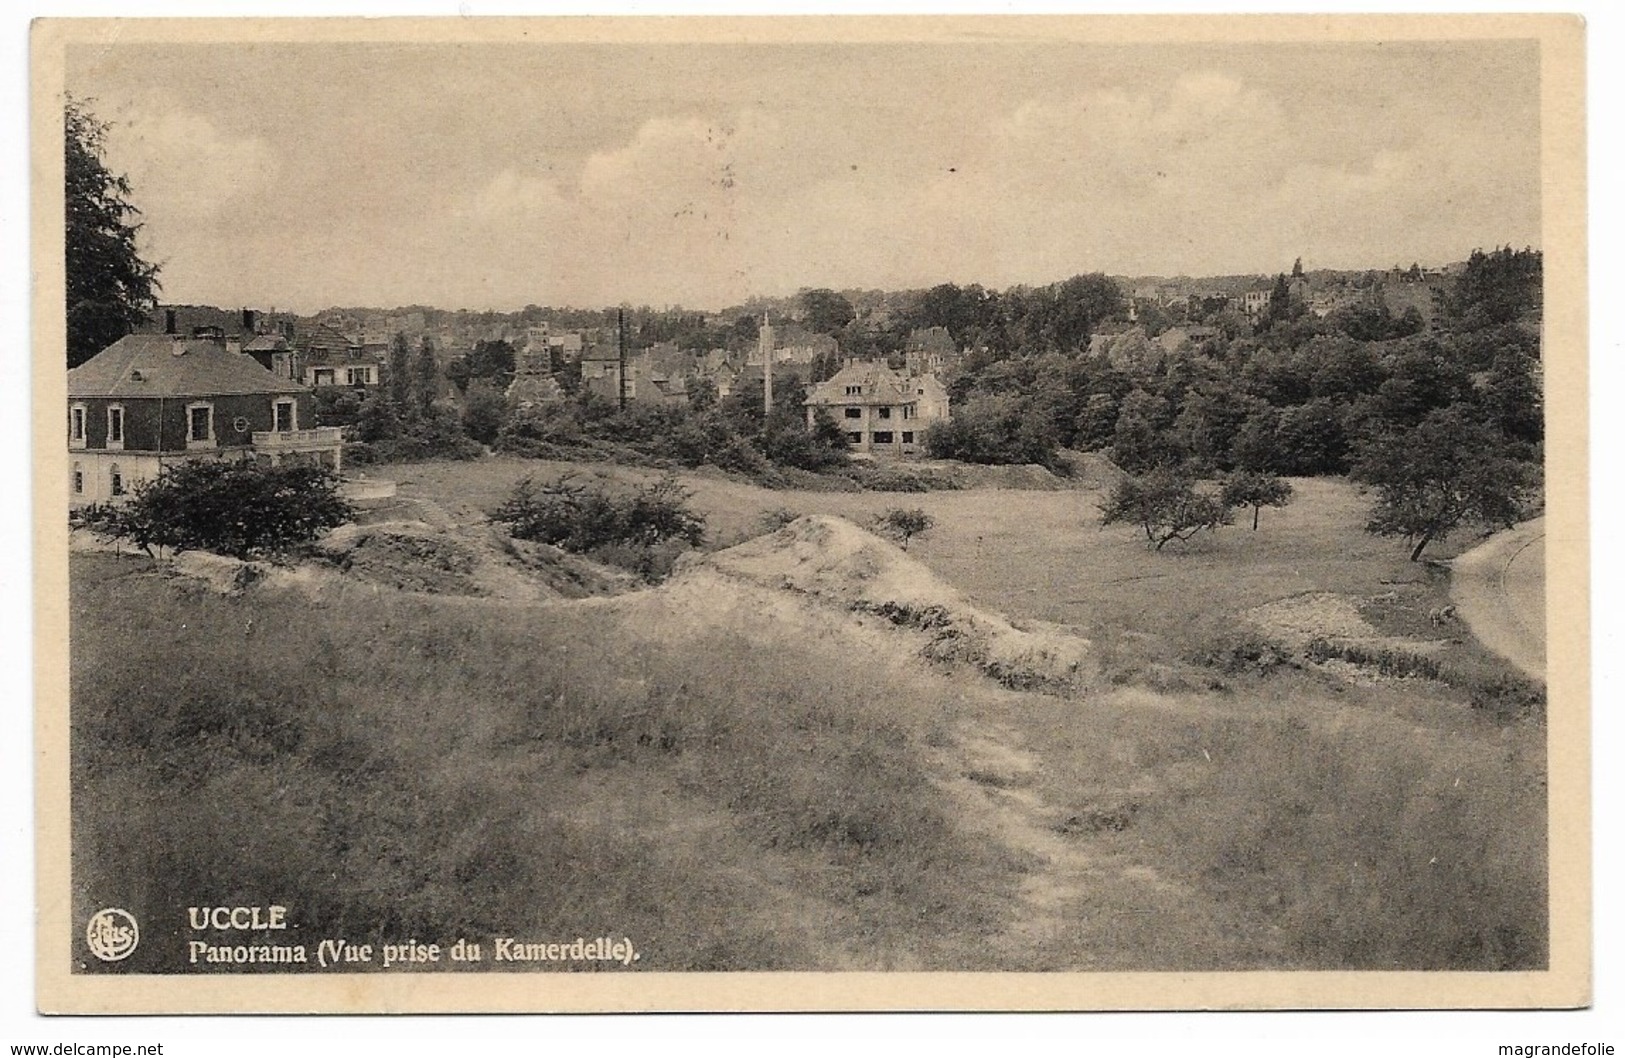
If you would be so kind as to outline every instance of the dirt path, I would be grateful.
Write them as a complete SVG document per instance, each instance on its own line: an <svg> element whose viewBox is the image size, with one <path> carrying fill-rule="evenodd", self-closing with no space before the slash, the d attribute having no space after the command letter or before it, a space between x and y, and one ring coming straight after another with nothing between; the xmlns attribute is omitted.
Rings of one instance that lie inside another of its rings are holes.
<svg viewBox="0 0 1625 1058"><path fill-rule="evenodd" d="M1004 968L1026 970L1128 969L1113 962L1124 955L1155 960L1151 946L1157 942L1136 934L1179 920L1201 905L1195 894L1163 878L1155 869L1098 846L1075 826L1081 822L1039 792L1042 760L1024 746L1017 730L1002 723L969 721L962 724L954 744L937 762L942 775L938 783L959 807L963 824L1006 847L1024 862L1025 871L1011 915L990 944ZM1126 931L1134 936L1133 944L1119 945Z"/></svg>
<svg viewBox="0 0 1625 1058"><path fill-rule="evenodd" d="M1486 542L1452 561L1451 596L1463 621L1482 644L1511 662L1533 679L1546 680L1544 519L1536 519L1490 537Z"/></svg>

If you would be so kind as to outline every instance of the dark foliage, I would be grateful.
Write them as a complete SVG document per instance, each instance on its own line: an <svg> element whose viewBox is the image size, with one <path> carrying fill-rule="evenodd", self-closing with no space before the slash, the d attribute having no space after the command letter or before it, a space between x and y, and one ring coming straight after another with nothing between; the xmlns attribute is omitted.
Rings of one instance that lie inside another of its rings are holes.
<svg viewBox="0 0 1625 1058"><path fill-rule="evenodd" d="M1527 514L1527 504L1538 483L1538 467L1519 458L1518 449L1491 426L1472 418L1467 408L1449 408L1432 412L1415 428L1401 428L1375 436L1363 444L1354 460L1353 477L1375 487L1378 499L1366 529L1377 535L1403 537L1415 543L1410 558L1416 562L1429 542L1442 539L1463 523L1475 522L1494 527L1509 526Z"/></svg>
<svg viewBox="0 0 1625 1058"><path fill-rule="evenodd" d="M67 367L77 366L126 335L147 319L156 306L158 268L142 259L136 247L140 212L131 201L132 189L126 177L109 170L104 161L106 124L98 120L81 101L69 96L65 106L65 262L67 346Z"/></svg>
<svg viewBox="0 0 1625 1058"><path fill-rule="evenodd" d="M312 541L320 531L346 522L354 512L338 494L338 477L325 468L303 464L264 467L248 462L188 460L167 468L155 479L139 484L128 503L87 508L78 515L83 525L148 550L162 546L176 551L207 550L244 559L279 555Z"/></svg>
<svg viewBox="0 0 1625 1058"><path fill-rule="evenodd" d="M1487 253L1475 249L1446 300L1447 312L1457 329L1467 330L1513 322L1542 305L1542 254L1529 248L1517 252L1509 247L1502 247Z"/></svg>
<svg viewBox="0 0 1625 1058"><path fill-rule="evenodd" d="M1031 398L1003 396L976 397L955 412L950 420L933 422L923 433L926 452L934 458L958 459L967 462L986 464L1052 464L1058 461L1058 437L1048 417L1036 412L1037 407Z"/></svg>
<svg viewBox="0 0 1625 1058"><path fill-rule="evenodd" d="M516 370L516 354L511 344L504 340L486 341L478 341L468 354L454 359L446 368L446 376L462 391L466 391L471 382L478 380L485 382L500 390L505 390L512 381Z"/></svg>
<svg viewBox="0 0 1625 1058"><path fill-rule="evenodd" d="M649 550L663 545L698 546L704 541L705 520L687 506L688 493L671 477L631 489L579 482L567 474L553 481L539 483L529 477L518 484L506 501L490 513L492 521L505 525L513 537L554 545L573 552L591 554L635 568Z"/></svg>

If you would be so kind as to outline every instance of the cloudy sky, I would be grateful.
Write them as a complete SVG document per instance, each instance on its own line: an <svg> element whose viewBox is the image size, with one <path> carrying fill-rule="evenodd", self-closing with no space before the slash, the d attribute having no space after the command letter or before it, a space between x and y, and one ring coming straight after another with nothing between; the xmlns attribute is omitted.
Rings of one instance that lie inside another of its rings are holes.
<svg viewBox="0 0 1625 1058"><path fill-rule="evenodd" d="M628 303L716 308L804 287L919 287L939 282L1044 283L1081 272L1192 274L1281 271L1301 255L1307 267L1369 267L1459 260L1475 247L1540 245L1537 48L1525 42L1182 46L1009 42L911 44L114 45L70 50L67 87L113 124L109 161L128 175L146 221L145 250L163 265L164 300L313 310L333 304L500 308Z"/></svg>

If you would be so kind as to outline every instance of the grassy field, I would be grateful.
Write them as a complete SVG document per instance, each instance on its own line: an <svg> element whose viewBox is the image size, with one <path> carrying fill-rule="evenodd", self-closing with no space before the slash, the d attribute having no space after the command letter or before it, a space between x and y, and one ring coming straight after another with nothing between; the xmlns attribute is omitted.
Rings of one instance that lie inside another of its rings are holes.
<svg viewBox="0 0 1625 1058"><path fill-rule="evenodd" d="M1084 489L1056 491L974 490L911 494L790 492L765 489L721 475L684 474L679 479L693 493L692 506L706 516L712 545L725 546L759 533L763 515L772 510L839 515L864 525L889 507L921 508L933 516L936 527L910 545L910 552L981 605L997 611L1114 632L1161 633L1310 590L1379 594L1389 582L1425 582L1427 567L1407 562L1402 542L1373 537L1361 531L1369 503L1346 481L1326 479L1295 479L1296 498L1288 508L1264 511L1258 532L1239 524L1154 553L1143 547L1133 527L1099 528L1099 492ZM569 471L624 481L653 481L656 472L603 465L590 467L501 457L473 463L432 462L384 467L404 495L432 500L458 519L480 518L526 476L545 478ZM1465 536L1429 553L1447 557L1471 543Z"/></svg>
<svg viewBox="0 0 1625 1058"><path fill-rule="evenodd" d="M387 593L311 601L267 591L228 599L182 590L138 559L76 554L73 564L76 899L87 909L127 900L161 921L193 902L284 902L321 931L378 938L482 933L633 936L653 968L1132 969L1537 967L1545 961L1544 725L1480 700L1503 668L1468 642L1448 642L1424 617L1444 589L1396 543L1366 536L1362 499L1342 482L1301 481L1292 507L1153 555L1126 529L1097 530L1094 493L979 490L906 495L770 492L724 478L685 477L717 544L744 538L772 508L866 520L889 506L924 507L937 522L908 552L983 608L1074 625L1095 641L1102 670L1081 693L1012 692L971 669L921 661L904 633L770 592L683 594L683 586L582 603L513 608ZM1389 679L1255 657L1241 619L1260 606L1309 591L1349 597L1380 632L1422 650L1449 679ZM404 496L433 501L458 521L479 517L521 477L564 469L518 459L389 467ZM135 971L175 954L157 943L126 966ZM631 481L647 472L585 468Z"/></svg>

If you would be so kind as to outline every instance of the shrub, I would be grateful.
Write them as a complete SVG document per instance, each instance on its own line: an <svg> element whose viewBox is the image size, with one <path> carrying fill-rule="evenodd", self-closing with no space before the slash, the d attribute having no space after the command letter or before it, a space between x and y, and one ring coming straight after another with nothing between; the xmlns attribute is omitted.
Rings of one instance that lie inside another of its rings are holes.
<svg viewBox="0 0 1625 1058"><path fill-rule="evenodd" d="M470 384L466 394L461 413L461 427L469 437L482 444L493 444L499 435L508 414L508 407L504 396L489 384L478 382Z"/></svg>
<svg viewBox="0 0 1625 1058"><path fill-rule="evenodd" d="M553 482L539 484L529 477L517 484L507 500L490 514L492 520L505 525L513 537L550 544L578 553L588 554L638 572L649 580L659 580L669 573L678 551L703 543L705 520L686 505L688 493L670 476L629 491L575 482L573 474L565 474Z"/></svg>
<svg viewBox="0 0 1625 1058"><path fill-rule="evenodd" d="M267 467L255 463L193 460L169 466L156 478L137 485L132 499L122 507L98 506L79 514L79 524L118 539L127 539L148 552L155 546L183 550L208 550L240 558L275 556L313 540L319 532L350 520L354 511L338 494L338 479L330 469L301 463Z"/></svg>
<svg viewBox="0 0 1625 1058"><path fill-rule="evenodd" d="M891 508L878 515L874 524L878 531L899 541L901 547L906 551L911 538L926 532L934 525L934 519L922 509L918 508L909 509Z"/></svg>
<svg viewBox="0 0 1625 1058"><path fill-rule="evenodd" d="M1234 676L1249 672L1266 675L1292 664L1290 651L1250 626L1232 624L1208 629L1199 635L1188 651L1187 656L1190 661L1215 669L1226 675Z"/></svg>
<svg viewBox="0 0 1625 1058"><path fill-rule="evenodd" d="M1030 398L1001 395L975 397L954 413L953 419L933 422L923 433L923 442L927 453L934 458L953 459L982 464L1038 464L1049 466L1056 461L1059 438L1053 426Z"/></svg>

